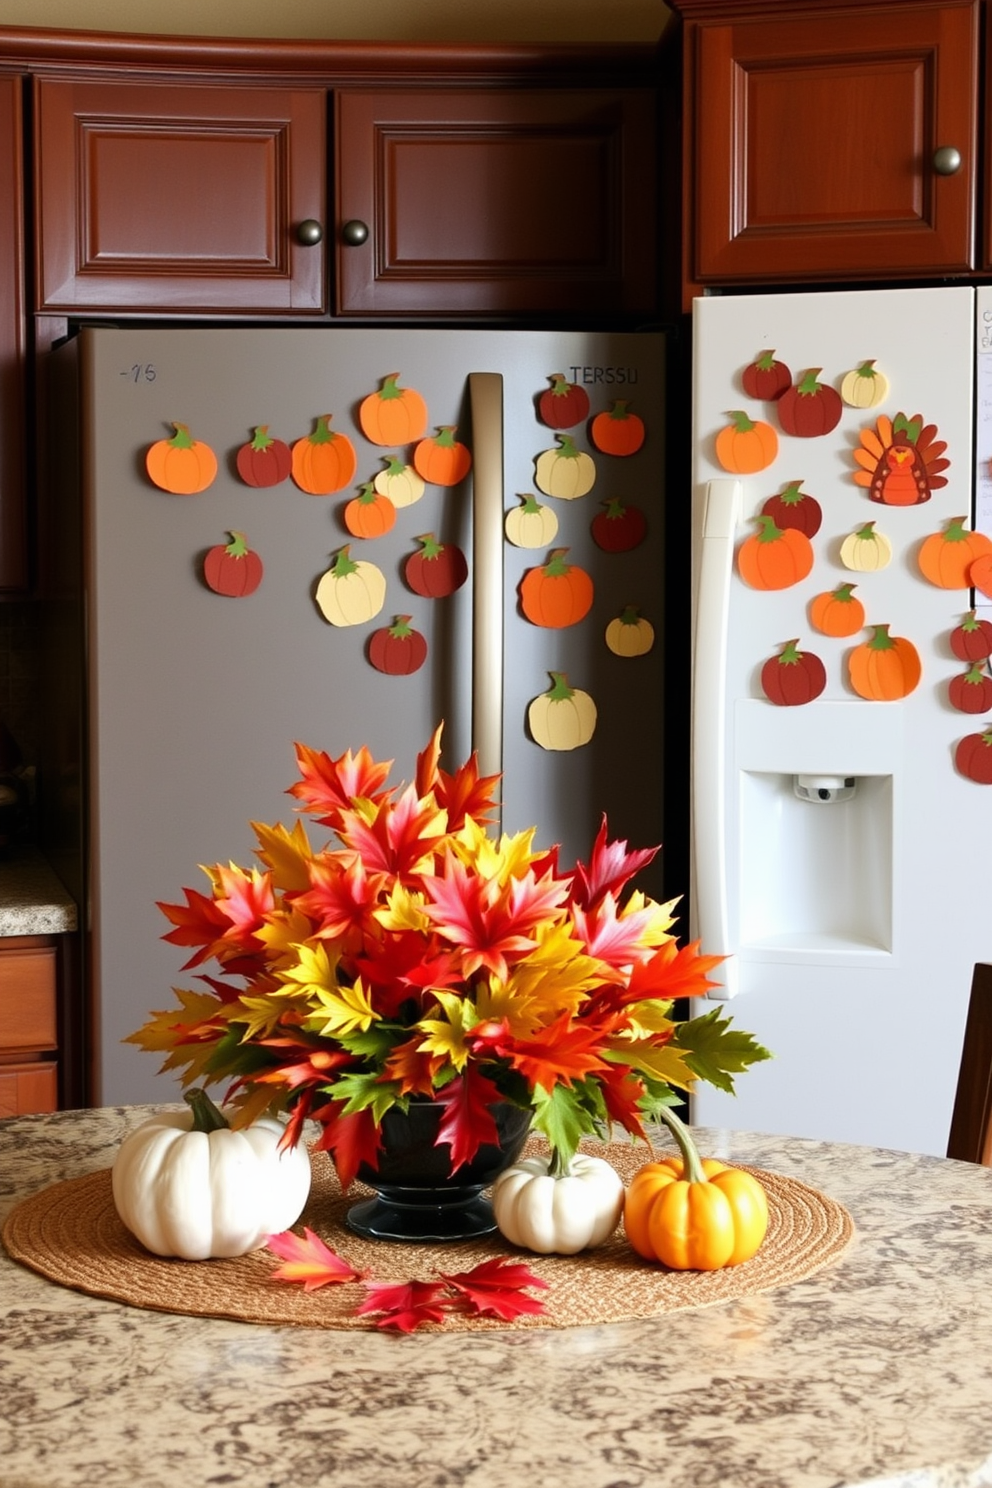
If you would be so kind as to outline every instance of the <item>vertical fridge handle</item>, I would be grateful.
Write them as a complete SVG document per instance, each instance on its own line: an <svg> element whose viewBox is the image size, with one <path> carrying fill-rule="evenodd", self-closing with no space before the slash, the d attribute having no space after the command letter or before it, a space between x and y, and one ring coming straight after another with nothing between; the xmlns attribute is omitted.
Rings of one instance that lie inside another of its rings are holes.
<svg viewBox="0 0 992 1488"><path fill-rule="evenodd" d="M729 956L714 973L721 981L709 994L712 998L730 998L738 991L738 964L731 952L728 913L726 790L727 709L726 698L729 609L735 536L743 507L742 483L735 480L714 480L706 487L700 534L700 558L693 653L692 700L692 812L696 930L706 954Z"/></svg>
<svg viewBox="0 0 992 1488"><path fill-rule="evenodd" d="M503 477L503 380L499 374L475 372L468 377L473 436L473 631L472 748L477 752L481 774L502 773L503 655L503 534L504 512Z"/></svg>

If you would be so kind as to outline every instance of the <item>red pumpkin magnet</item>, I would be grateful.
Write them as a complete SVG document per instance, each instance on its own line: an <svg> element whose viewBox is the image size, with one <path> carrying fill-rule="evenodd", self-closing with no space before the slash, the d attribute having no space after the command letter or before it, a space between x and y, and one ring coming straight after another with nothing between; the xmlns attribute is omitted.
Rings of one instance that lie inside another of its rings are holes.
<svg viewBox="0 0 992 1488"><path fill-rule="evenodd" d="M614 401L609 410L601 412L593 418L590 427L590 437L595 447L604 453L616 456L630 456L640 449L645 439L645 427L643 421L638 415L630 412L628 401Z"/></svg>
<svg viewBox="0 0 992 1488"><path fill-rule="evenodd" d="M950 632L950 644L954 655L963 661L970 662L982 661L992 655L992 624L987 620L978 618L975 610L971 610L961 623Z"/></svg>
<svg viewBox="0 0 992 1488"><path fill-rule="evenodd" d="M220 544L211 548L205 556L203 570L205 582L216 593L230 597L244 597L257 590L263 575L263 566L258 554L248 548L244 534L231 529L230 534L232 541L227 545Z"/></svg>
<svg viewBox="0 0 992 1488"><path fill-rule="evenodd" d="M779 528L795 528L811 538L818 532L822 521L822 509L816 498L801 490L802 481L790 481L780 493L767 498L761 509L763 514L771 516Z"/></svg>
<svg viewBox="0 0 992 1488"><path fill-rule="evenodd" d="M775 351L764 351L757 356L754 361L745 368L742 374L742 386L747 396L760 401L775 401L787 391L792 383L792 374L787 365L775 359Z"/></svg>
<svg viewBox="0 0 992 1488"><path fill-rule="evenodd" d="M941 473L949 467L950 461L944 457L946 441L938 440L936 425L925 425L920 414L909 418L899 412L892 421L885 414L879 414L874 428L862 429L859 436L861 446L853 451L853 459L861 467L853 476L854 483L867 488L871 500L891 506L910 506L929 501L932 491L947 486L947 478Z"/></svg>
<svg viewBox="0 0 992 1488"><path fill-rule="evenodd" d="M383 446L397 446L410 443L422 437L427 427L429 410L421 394L412 388L402 388L398 386L399 373L390 373L383 379L381 388L363 399L359 408L359 425L369 442Z"/></svg>
<svg viewBox="0 0 992 1488"><path fill-rule="evenodd" d="M814 558L812 545L805 534L793 528L780 529L769 515L760 515L755 519L760 529L744 541L738 552L738 570L742 579L752 587L761 590L776 590L790 587L805 578L812 569Z"/></svg>
<svg viewBox="0 0 992 1488"><path fill-rule="evenodd" d="M594 588L590 575L580 567L566 562L567 548L552 550L545 565L526 571L520 584L519 591L523 613L534 625L551 628L564 628L577 623L585 617L593 604Z"/></svg>
<svg viewBox="0 0 992 1488"><path fill-rule="evenodd" d="M195 494L207 488L216 477L218 466L216 455L207 444L192 437L187 425L177 422L172 425L175 432L172 438L159 440L152 444L145 455L146 470L153 483L161 489L174 494Z"/></svg>
<svg viewBox="0 0 992 1488"><path fill-rule="evenodd" d="M913 643L904 638L889 635L889 624L872 626L872 636L854 648L847 661L851 685L860 696L870 701L889 701L901 699L910 694L919 683L922 673L920 657Z"/></svg>
<svg viewBox="0 0 992 1488"><path fill-rule="evenodd" d="M992 708L992 679L984 669L980 662L975 662L966 673L957 675L948 683L948 695L951 705L959 711L970 714L979 714L987 712Z"/></svg>
<svg viewBox="0 0 992 1488"><path fill-rule="evenodd" d="M468 473L471 467L471 456L467 446L455 439L457 426L438 426L437 434L421 440L414 449L413 462L416 470L426 482L446 487L457 485Z"/></svg>
<svg viewBox="0 0 992 1488"><path fill-rule="evenodd" d="M589 415L590 407L588 395L582 387L568 381L564 374L556 373L550 377L552 386L541 394L538 400L538 413L542 422L552 429L567 429L583 422Z"/></svg>
<svg viewBox="0 0 992 1488"><path fill-rule="evenodd" d="M965 529L965 516L950 518L942 531L929 535L922 544L918 557L920 572L933 584L944 589L965 589L971 586L971 571L976 561L987 554L992 555L992 541L984 533Z"/></svg>
<svg viewBox="0 0 992 1488"><path fill-rule="evenodd" d="M606 552L616 553L632 550L642 542L647 532L647 522L643 512L637 506L625 505L618 499L611 499L602 503L604 509L591 522L591 533L596 544Z"/></svg>
<svg viewBox="0 0 992 1488"><path fill-rule="evenodd" d="M408 675L418 670L427 658L427 641L420 632L411 628L411 615L396 615L392 626L379 628L372 633L369 642L369 660L378 671L391 675Z"/></svg>
<svg viewBox="0 0 992 1488"><path fill-rule="evenodd" d="M822 693L826 685L826 671L820 658L811 652L798 650L799 642L797 638L784 643L781 654L767 659L761 670L761 686L768 700L780 706L803 705L813 700Z"/></svg>
<svg viewBox="0 0 992 1488"><path fill-rule="evenodd" d="M980 733L971 734L960 740L955 751L955 764L960 773L974 782L984 784L992 784L992 728Z"/></svg>
<svg viewBox="0 0 992 1488"><path fill-rule="evenodd" d="M843 402L836 390L818 380L819 368L805 371L798 381L778 399L777 408L779 423L784 432L795 437L817 437L830 433L839 423L843 410Z"/></svg>
<svg viewBox="0 0 992 1488"><path fill-rule="evenodd" d="M342 489L353 480L357 466L357 457L353 444L347 436L330 429L332 414L317 417L315 431L294 443L291 454L292 462L291 471L294 482L304 491L313 495L327 495Z"/></svg>
<svg viewBox="0 0 992 1488"><path fill-rule="evenodd" d="M440 598L449 596L464 584L468 576L467 562L461 549L454 545L438 543L433 533L417 536L417 541L421 543L421 549L408 557L404 566L405 579L411 589L425 598Z"/></svg>
<svg viewBox="0 0 992 1488"><path fill-rule="evenodd" d="M344 511L344 524L353 536L364 539L373 539L383 535L392 529L396 520L396 508L388 497L375 490L373 483L367 481L360 489L360 493L346 504Z"/></svg>
<svg viewBox="0 0 992 1488"><path fill-rule="evenodd" d="M773 427L763 420L752 420L744 410L735 410L728 413L732 422L720 430L716 437L715 446L716 459L723 469L733 474L752 474L764 469L774 461L778 453L778 437Z"/></svg>
<svg viewBox="0 0 992 1488"><path fill-rule="evenodd" d="M290 475L292 462L291 451L286 443L269 435L267 425L255 426L252 440L239 448L236 457L236 466L240 477L247 485L258 488L267 488L281 483Z"/></svg>

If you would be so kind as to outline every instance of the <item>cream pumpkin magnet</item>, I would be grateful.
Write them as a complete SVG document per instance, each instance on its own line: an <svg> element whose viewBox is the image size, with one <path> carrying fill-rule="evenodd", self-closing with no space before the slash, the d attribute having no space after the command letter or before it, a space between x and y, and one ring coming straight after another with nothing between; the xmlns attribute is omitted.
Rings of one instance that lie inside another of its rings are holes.
<svg viewBox="0 0 992 1488"><path fill-rule="evenodd" d="M196 494L204 490L213 482L218 470L217 458L211 447L204 442L194 438L186 424L175 422L171 425L175 432L170 439L161 439L153 443L146 453L145 464L148 476L157 487L172 494Z"/></svg>
<svg viewBox="0 0 992 1488"><path fill-rule="evenodd" d="M527 717L532 738L541 748L551 751L569 751L587 744L594 735L597 719L597 709L592 697L582 689L570 687L566 673L550 672L552 687L529 703Z"/></svg>
<svg viewBox="0 0 992 1488"><path fill-rule="evenodd" d="M596 467L591 455L577 449L573 437L560 432L557 436L559 448L544 451L535 459L535 481L538 489L547 495L563 500L577 499L587 494L592 488L596 479Z"/></svg>
<svg viewBox="0 0 992 1488"><path fill-rule="evenodd" d="M389 499L396 508L404 508L414 504L423 497L426 487L425 481L415 468L396 454L385 456L386 468L375 475L373 482L375 490Z"/></svg>
<svg viewBox="0 0 992 1488"><path fill-rule="evenodd" d="M937 439L936 425L926 424L918 413L911 418L898 412L893 420L879 413L874 428L861 429L859 447L853 451L853 458L860 468L853 476L855 484L867 488L870 500L891 506L911 506L929 501L932 491L947 486L947 478L942 474L951 464L944 456L947 442Z"/></svg>
<svg viewBox="0 0 992 1488"><path fill-rule="evenodd" d="M840 561L847 569L857 572L873 572L886 568L892 559L892 545L887 536L878 530L874 521L870 521L851 532L842 541L839 552Z"/></svg>
<svg viewBox="0 0 992 1488"><path fill-rule="evenodd" d="M244 533L230 530L231 543L214 545L206 554L203 566L203 577L210 589L219 594L230 597L244 597L254 592L260 584L263 574L263 564L258 554L248 548Z"/></svg>
<svg viewBox="0 0 992 1488"><path fill-rule="evenodd" d="M369 561L351 559L350 545L345 545L335 555L331 568L322 575L316 587L315 600L325 620L336 627L348 627L365 623L375 617L381 610L385 601L386 579L381 570Z"/></svg>
<svg viewBox="0 0 992 1488"><path fill-rule="evenodd" d="M628 605L606 626L605 637L607 646L612 653L618 656L629 658L647 654L653 647L655 639L655 632L651 622L641 616L637 606Z"/></svg>
<svg viewBox="0 0 992 1488"><path fill-rule="evenodd" d="M842 381L840 392L843 402L851 407L863 409L874 407L885 401L889 393L889 381L876 367L874 359L869 359L861 363L845 375Z"/></svg>
<svg viewBox="0 0 992 1488"><path fill-rule="evenodd" d="M520 504L506 514L504 526L507 538L513 545L527 549L545 548L552 542L557 534L559 525L558 518L552 508L539 502L532 493L520 494Z"/></svg>
<svg viewBox="0 0 992 1488"><path fill-rule="evenodd" d="M372 443L383 446L396 446L410 443L424 436L428 422L428 410L425 400L415 389L398 387L399 373L390 373L382 381L381 388L365 397L359 407L359 424L366 438Z"/></svg>

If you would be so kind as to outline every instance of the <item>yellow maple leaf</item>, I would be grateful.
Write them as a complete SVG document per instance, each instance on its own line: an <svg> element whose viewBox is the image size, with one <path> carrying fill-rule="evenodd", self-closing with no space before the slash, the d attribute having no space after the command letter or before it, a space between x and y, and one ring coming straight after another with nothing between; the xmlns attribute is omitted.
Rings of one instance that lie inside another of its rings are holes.
<svg viewBox="0 0 992 1488"><path fill-rule="evenodd" d="M609 1048L603 1051L603 1057L614 1062L626 1064L652 1077L687 1090L691 1089L697 1078L686 1063L684 1052L672 1043L658 1047L649 1041L638 1039L625 1039L621 1036L609 1041Z"/></svg>
<svg viewBox="0 0 992 1488"><path fill-rule="evenodd" d="M238 999L235 1021L246 1026L240 1043L249 1043L256 1039L269 1037L275 1030L287 1012L294 1009L304 1016L311 1012L310 998L298 987L275 988L257 995L244 994Z"/></svg>
<svg viewBox="0 0 992 1488"><path fill-rule="evenodd" d="M512 836L503 835L497 843L487 835L486 826L467 816L463 828L450 841L458 858L487 883L497 883L502 887L512 878L521 878L535 859L532 847L535 829L531 827Z"/></svg>
<svg viewBox="0 0 992 1488"><path fill-rule="evenodd" d="M374 910L374 917L387 931L399 932L411 930L423 933L429 932L431 923L429 918L423 911L424 895L420 892L412 892L398 881L391 889L386 897L386 907Z"/></svg>
<svg viewBox="0 0 992 1488"><path fill-rule="evenodd" d="M328 988L314 984L309 989L312 1011L312 1023L321 1025L316 1030L327 1037L343 1036L359 1031L365 1031L374 1023L380 1021L380 1016L372 1006L360 976L354 984Z"/></svg>
<svg viewBox="0 0 992 1488"><path fill-rule="evenodd" d="M254 821L250 823L260 843L258 855L271 872L273 884L281 891L304 892L311 886L307 868L313 856L304 823L298 819L290 832L281 824L271 826Z"/></svg>
<svg viewBox="0 0 992 1488"><path fill-rule="evenodd" d="M301 912L293 908L268 916L266 923L255 932L256 938L266 946L268 964L275 970L279 970L297 960L299 946L311 936L312 928L311 921Z"/></svg>
<svg viewBox="0 0 992 1488"><path fill-rule="evenodd" d="M675 1029L677 1025L668 1016L671 1010L671 1001L663 1001L656 998L631 1004L626 1009L630 1033L635 1038L646 1037Z"/></svg>
<svg viewBox="0 0 992 1488"><path fill-rule="evenodd" d="M672 912L679 901L677 897L663 904L658 904L640 891L634 890L620 910L617 917L621 921L631 916L643 915L645 923L638 937L639 944L646 948L655 948L671 940L672 936L668 933L675 922L675 918Z"/></svg>
<svg viewBox="0 0 992 1488"><path fill-rule="evenodd" d="M449 1060L458 1072L464 1068L469 1056L469 1051L465 1041L465 1036L478 1020L477 1010L471 1000L456 993L432 988L432 994L445 1014L445 1018L423 1018L414 1026L425 1035L418 1047L419 1052L441 1056Z"/></svg>

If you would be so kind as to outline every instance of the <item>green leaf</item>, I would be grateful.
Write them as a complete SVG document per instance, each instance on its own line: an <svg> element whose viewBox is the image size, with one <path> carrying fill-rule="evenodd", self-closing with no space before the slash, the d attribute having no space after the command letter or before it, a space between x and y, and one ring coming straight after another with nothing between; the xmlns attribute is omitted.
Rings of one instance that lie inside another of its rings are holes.
<svg viewBox="0 0 992 1488"><path fill-rule="evenodd" d="M750 1033L732 1028L730 1017L722 1015L721 1008L715 1008L705 1014L678 1025L674 1041L686 1054L685 1062L695 1075L727 1093L734 1093L733 1075L746 1070L750 1065L773 1057L769 1051L759 1044Z"/></svg>
<svg viewBox="0 0 992 1488"><path fill-rule="evenodd" d="M341 1114L350 1115L369 1108L376 1123L380 1122L386 1111L396 1104L402 1104L399 1082L383 1082L375 1072L361 1073L350 1072L342 1075L333 1082L331 1089L335 1100L344 1100L346 1103Z"/></svg>
<svg viewBox="0 0 992 1488"><path fill-rule="evenodd" d="M335 1042L343 1049L359 1058L367 1058L380 1068L397 1040L396 1029L387 1025L377 1024L364 1031L357 1030L353 1033L336 1035Z"/></svg>
<svg viewBox="0 0 992 1488"><path fill-rule="evenodd" d="M559 1083L548 1093L540 1085L534 1088L532 1099L535 1112L531 1128L543 1133L558 1156L560 1165L566 1169L583 1135L594 1134L595 1128L574 1087Z"/></svg>
<svg viewBox="0 0 992 1488"><path fill-rule="evenodd" d="M244 1076L249 1076L263 1069L274 1067L278 1062L272 1051L256 1044L242 1042L245 1029L245 1024L231 1023L214 1045L210 1058L203 1065L204 1072L214 1075L238 1074Z"/></svg>

